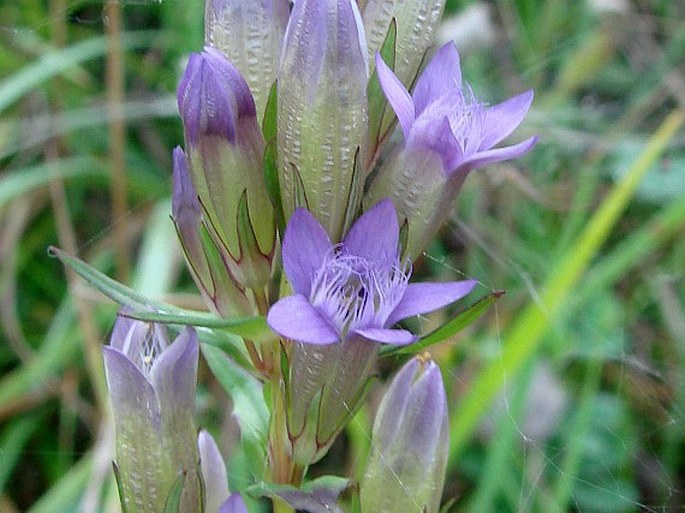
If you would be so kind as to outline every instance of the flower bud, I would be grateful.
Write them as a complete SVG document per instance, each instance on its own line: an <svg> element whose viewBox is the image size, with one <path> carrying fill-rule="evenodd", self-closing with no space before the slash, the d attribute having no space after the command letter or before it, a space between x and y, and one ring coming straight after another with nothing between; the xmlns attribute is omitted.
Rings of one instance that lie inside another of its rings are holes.
<svg viewBox="0 0 685 513"><path fill-rule="evenodd" d="M201 430L198 436L198 444L204 489L204 513L248 513L246 506L240 494L236 492L231 494L228 487L228 479L224 461L213 437L205 430Z"/></svg>
<svg viewBox="0 0 685 513"><path fill-rule="evenodd" d="M265 143L257 121L254 101L247 84L240 74L217 49L207 48L200 54L192 54L178 92L178 102L183 122L192 181L207 218L207 225L236 281L245 287L260 289L268 282L275 242L275 224L273 210L265 187L263 175L263 156Z"/></svg>
<svg viewBox="0 0 685 513"><path fill-rule="evenodd" d="M207 0L205 7L205 43L221 51L246 79L255 100L259 121L263 118L270 89L276 78L282 42L289 14L288 0Z"/></svg>
<svg viewBox="0 0 685 513"><path fill-rule="evenodd" d="M394 17L397 23L395 75L408 87L412 84L427 50L433 44L434 34L444 8L445 0L367 0L362 9L362 15L366 32L370 59L380 50Z"/></svg>
<svg viewBox="0 0 685 513"><path fill-rule="evenodd" d="M170 345L162 325L146 323L119 316L115 325L109 346L103 348L106 375L114 413L116 436L116 465L122 502L128 510L143 513L157 513L164 510L166 500L179 479L183 480L181 511L200 513L201 485L197 471L199 460L195 422L195 393L198 356L198 344L194 330L187 328Z"/></svg>
<svg viewBox="0 0 685 513"><path fill-rule="evenodd" d="M251 311L248 299L240 285L235 282L206 226L203 220L202 209L191 180L186 161L186 156L181 148L177 146L173 153L173 182L172 217L192 276L209 308L222 317L249 315Z"/></svg>
<svg viewBox="0 0 685 513"><path fill-rule="evenodd" d="M228 479L225 464L220 452L213 438L204 428L198 435L198 446L205 493L204 505L205 513L216 513L224 502L229 496Z"/></svg>
<svg viewBox="0 0 685 513"><path fill-rule="evenodd" d="M294 6L286 32L279 73L278 90L278 165L282 202L286 219L291 216L297 206L307 207L323 226L333 240L341 240L349 214L356 211L359 204L359 187L364 177L355 177L355 155L363 143L367 129L367 104L366 91L368 76L367 49L360 16L355 0L298 0Z"/></svg>
<svg viewBox="0 0 685 513"><path fill-rule="evenodd" d="M379 81L389 103L397 115L404 137L402 142L382 165L368 189L364 202L367 209L382 198L390 197L396 206L401 224L407 224L407 243L404 254L413 260L419 256L450 214L452 204L468 173L477 167L520 157L535 145L538 137L532 137L518 144L497 148L493 148L513 132L522 121L529 109L533 98L533 91L528 91L494 106L487 106L476 99L468 86L462 84L459 56L453 44L449 43L440 49L421 75L411 96L399 79L377 54L376 63Z"/></svg>
<svg viewBox="0 0 685 513"><path fill-rule="evenodd" d="M414 358L401 369L392 381L379 407L373 426L371 450L365 474L360 483L361 513L392 512L438 513L445 476L449 444L449 429L446 397L439 367L434 362Z"/></svg>

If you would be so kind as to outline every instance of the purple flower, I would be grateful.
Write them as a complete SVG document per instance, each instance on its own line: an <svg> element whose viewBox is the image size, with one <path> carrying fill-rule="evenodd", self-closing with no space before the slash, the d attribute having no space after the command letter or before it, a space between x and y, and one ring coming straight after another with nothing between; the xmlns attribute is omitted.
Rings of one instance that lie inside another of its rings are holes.
<svg viewBox="0 0 685 513"><path fill-rule="evenodd" d="M448 43L438 51L418 80L412 96L377 54L376 61L380 83L387 98L398 118L404 134L405 147L432 151L440 155L445 173L450 174L467 171L480 166L520 157L534 147L537 137L532 137L516 145L492 149L509 135L522 121L529 109L533 99L533 92L530 90L494 106L489 107L479 102L468 87L462 84L459 55L453 43Z"/></svg>
<svg viewBox="0 0 685 513"><path fill-rule="evenodd" d="M255 105L247 83L231 63L217 49L207 48L201 53L192 54L178 90L178 104L185 131L188 169L211 233L232 276L240 286L260 291L269 280L275 241L275 225L273 209L266 190L263 173L263 159L265 142L257 121Z"/></svg>
<svg viewBox="0 0 685 513"><path fill-rule="evenodd" d="M306 343L324 345L355 338L384 343L407 344L417 340L411 332L391 327L401 319L435 310L459 299L470 292L476 284L471 280L457 282L409 284L410 268L399 260L399 232L395 210L391 201L384 199L358 219L340 244L333 245L325 231L309 212L303 209L297 209L288 224L283 243L283 266L295 294L280 300L270 308L267 320L272 329L288 339Z"/></svg>
<svg viewBox="0 0 685 513"><path fill-rule="evenodd" d="M532 90L490 107L479 102L467 86L462 85L459 57L453 44L449 43L438 51L417 82L412 96L377 54L376 61L379 80L387 99L397 115L404 137L403 143L394 150L383 163L370 184L363 201L365 206L373 205L381 198L390 197L396 206L401 224L407 224L407 242L404 254L412 260L416 259L427 246L451 213L453 203L469 171L477 167L519 157L534 147L537 136L511 146L494 148L520 124L528 111L533 98Z"/></svg>
<svg viewBox="0 0 685 513"><path fill-rule="evenodd" d="M207 46L202 53L192 53L178 89L177 98L179 108L184 124L186 139L191 146L198 144L202 136L217 135L235 144L241 124L249 123L254 118L256 123L256 107L248 85L240 73L219 50Z"/></svg>
<svg viewBox="0 0 685 513"><path fill-rule="evenodd" d="M183 511L198 511L201 491L197 468L199 460L195 422L195 393L198 357L198 342L194 331L188 327L170 344L162 325L145 323L119 315L112 334L110 345L103 348L106 375L113 408L116 432L116 465L124 502L131 511L162 511L167 497L179 477L185 473L182 501Z"/></svg>
<svg viewBox="0 0 685 513"><path fill-rule="evenodd" d="M214 239L210 235L204 219L201 205L191 179L186 156L181 147L176 147L173 152L173 180L172 217L191 273L209 308L219 315L224 317L249 315L252 311L242 286L237 282L223 259Z"/></svg>
<svg viewBox="0 0 685 513"><path fill-rule="evenodd" d="M447 403L440 368L433 362L414 357L397 373L381 402L373 426L371 450L364 477L361 482L361 506L363 511L408 511L438 513L445 475L449 445L449 432Z"/></svg>

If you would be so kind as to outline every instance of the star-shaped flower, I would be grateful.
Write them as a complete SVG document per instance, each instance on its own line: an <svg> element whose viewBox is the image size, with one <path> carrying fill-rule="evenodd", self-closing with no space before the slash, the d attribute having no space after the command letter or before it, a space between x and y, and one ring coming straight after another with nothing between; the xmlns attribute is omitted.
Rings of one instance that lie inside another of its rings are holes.
<svg viewBox="0 0 685 513"><path fill-rule="evenodd" d="M399 230L395 208L390 200L386 199L379 202L358 219L340 244L332 244L326 232L308 211L301 208L296 210L290 219L283 242L283 266L295 294L284 298L273 305L268 314L267 320L272 329L286 338L300 342L323 345L335 343L355 336L378 343L407 344L416 341L416 336L406 330L392 327L399 321L408 317L433 311L457 300L469 293L475 285L475 280L438 283L408 283L411 272L410 265L399 260Z"/></svg>
<svg viewBox="0 0 685 513"><path fill-rule="evenodd" d="M527 114L533 99L533 91L529 90L494 106L488 106L478 101L468 86L462 83L459 55L453 43L448 43L437 52L420 77L411 95L377 53L376 62L380 84L402 127L405 147L433 151L441 156L444 173L451 174L460 171L468 171L480 166L517 158L529 151L536 143L538 137L532 137L515 145L498 148L493 148L514 131Z"/></svg>

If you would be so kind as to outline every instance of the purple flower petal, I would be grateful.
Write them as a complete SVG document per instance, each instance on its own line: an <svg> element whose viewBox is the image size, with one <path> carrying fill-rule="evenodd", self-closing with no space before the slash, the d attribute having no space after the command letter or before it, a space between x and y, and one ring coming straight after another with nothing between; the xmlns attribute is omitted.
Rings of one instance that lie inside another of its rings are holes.
<svg viewBox="0 0 685 513"><path fill-rule="evenodd" d="M417 337L407 330L401 329L371 328L367 328L365 329L359 329L355 330L355 333L371 341L396 345L405 345L410 344L416 341Z"/></svg>
<svg viewBox="0 0 685 513"><path fill-rule="evenodd" d="M379 81L385 95L398 118L404 134L405 140L409 138L410 131L415 118L415 108L412 99L407 90L391 70L382 59L378 52L376 55L376 68Z"/></svg>
<svg viewBox="0 0 685 513"><path fill-rule="evenodd" d="M461 72L459 55L453 43L448 43L438 50L418 80L412 96L415 110L417 117L431 103L442 96L449 95L452 90L456 87L461 88Z"/></svg>
<svg viewBox="0 0 685 513"><path fill-rule="evenodd" d="M218 513L248 513L247 508L239 492L231 494L231 495L221 506L217 512Z"/></svg>
<svg viewBox="0 0 685 513"><path fill-rule="evenodd" d="M370 261L379 261L393 264L397 261L399 238L399 229L396 211L392 201L388 199L380 201L360 217L350 229L343 242L343 248L347 253L365 258Z"/></svg>
<svg viewBox="0 0 685 513"><path fill-rule="evenodd" d="M306 296L310 295L311 281L313 276L321 266L326 256L332 249L332 245L326 232L314 217L306 209L300 208L295 210L289 221L282 244L283 266L286 274L295 292Z"/></svg>
<svg viewBox="0 0 685 513"><path fill-rule="evenodd" d="M532 149L536 144L538 137L534 136L520 143L510 146L495 149L474 154L458 165L460 166L452 172L467 172L475 168L498 162L515 159L523 155Z"/></svg>
<svg viewBox="0 0 685 513"><path fill-rule="evenodd" d="M161 419L160 406L152 385L138 367L123 353L117 348L106 345L103 349L103 355L106 373L106 377L112 403L115 420L119 430L126 430L127 426L133 425L150 424L155 431L160 431Z"/></svg>
<svg viewBox="0 0 685 513"><path fill-rule="evenodd" d="M299 294L280 299L270 309L267 316L267 322L272 329L281 335L294 341L322 345L331 344L340 341L340 336L326 319L311 305L306 297Z"/></svg>
<svg viewBox="0 0 685 513"><path fill-rule="evenodd" d="M198 447L200 458L201 470L206 494L205 511L210 512L217 512L223 503L229 495L228 481L226 467L222 456L213 438L205 429L200 431L198 438Z"/></svg>
<svg viewBox="0 0 685 513"><path fill-rule="evenodd" d="M516 127L521 123L528 112L532 103L534 95L533 91L529 90L485 110L484 117L482 122L483 132L479 150L482 151L489 150L513 132Z"/></svg>
<svg viewBox="0 0 685 513"><path fill-rule="evenodd" d="M392 380L390 386L383 397L382 401L377 413L373 428L374 442L381 448L389 447L398 432L401 428L401 423L406 411L411 388L415 380L416 374L421 364L417 358L413 358L400 369Z"/></svg>
<svg viewBox="0 0 685 513"><path fill-rule="evenodd" d="M197 145L202 135L217 135L235 143L238 122L242 117L256 117L256 108L250 91L246 81L222 53L213 48L208 47L201 53L191 54L186 70L179 85L177 96L178 107L183 121L186 137L189 144Z"/></svg>
<svg viewBox="0 0 685 513"><path fill-rule="evenodd" d="M188 410L193 411L194 407L196 378L199 348L195 331L191 328L185 328L172 344L161 353L155 360L150 373L151 381L160 399L160 403L172 405L178 407L183 404L193 405Z"/></svg>
<svg viewBox="0 0 685 513"><path fill-rule="evenodd" d="M392 325L401 320L408 317L425 313L438 309L458 300L471 292L477 283L474 279L464 281L436 283L413 283L408 285L402 298L396 308L390 315L388 319L388 325Z"/></svg>
<svg viewBox="0 0 685 513"><path fill-rule="evenodd" d="M414 406L406 409L402 422L403 429L400 435L400 446L405 445L411 446L420 459L417 463L425 466L430 465L432 460L436 455L436 451L448 449L441 446L444 438L442 434L447 427L447 406L445 392L440 369L432 360L425 364L425 369L422 375L417 378L412 385L407 403Z"/></svg>
<svg viewBox="0 0 685 513"><path fill-rule="evenodd" d="M439 120L431 119L424 116L417 119L414 125L409 138L406 144L408 151L431 151L437 154L441 159L443 166L443 172L448 175L463 157L463 152L451 129L449 118L446 115Z"/></svg>

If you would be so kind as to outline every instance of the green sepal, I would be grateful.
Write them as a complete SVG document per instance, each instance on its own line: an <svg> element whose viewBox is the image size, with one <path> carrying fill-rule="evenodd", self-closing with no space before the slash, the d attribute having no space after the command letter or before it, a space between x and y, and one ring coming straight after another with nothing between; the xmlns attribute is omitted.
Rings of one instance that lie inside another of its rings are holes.
<svg viewBox="0 0 685 513"><path fill-rule="evenodd" d="M120 471L115 461L112 461L113 470L115 478L115 482L117 487L120 503L122 513L136 513L129 510L125 499L123 483L122 484Z"/></svg>
<svg viewBox="0 0 685 513"><path fill-rule="evenodd" d="M360 146L356 148L354 160L353 171L348 198L344 224L344 231L347 232L357 218L360 210L362 193L363 193L364 173L362 162Z"/></svg>
<svg viewBox="0 0 685 513"><path fill-rule="evenodd" d="M381 134L384 118L387 107L387 101L381 87L378 77L377 70L374 69L367 90L367 95L369 104L368 113L370 150L373 152L386 134ZM397 22L394 17L391 22L383 44L379 53L390 69L395 70L397 35Z"/></svg>
<svg viewBox="0 0 685 513"><path fill-rule="evenodd" d="M282 206L280 184L277 163L277 153L278 149L276 139L272 139L267 142L264 155L264 168L265 186L273 207L279 233L283 235L285 228L285 220Z"/></svg>
<svg viewBox="0 0 685 513"><path fill-rule="evenodd" d="M319 477L311 481L305 483L299 488L293 486L261 482L251 486L246 490L249 494L257 498L263 497L272 498L277 498L284 501L294 508L312 513L337 513L343 511L336 503L340 494L350 487L351 480L343 477L327 475Z"/></svg>
<svg viewBox="0 0 685 513"><path fill-rule="evenodd" d="M417 343L406 346L386 346L382 347L380 353L381 357L409 354L417 354L428 347L443 341L459 332L471 324L483 315L504 293L504 291L494 291L467 308L458 313L455 317L440 327L420 339Z"/></svg>
<svg viewBox="0 0 685 513"><path fill-rule="evenodd" d="M239 201L236 216L236 224L238 241L240 249L240 259L237 263L240 270L244 275L244 283L249 287L255 290L261 290L268 283L271 272L271 257L273 254L273 245L271 254L267 255L263 253L259 246L256 234L249 210L247 190L244 190Z"/></svg>
<svg viewBox="0 0 685 513"><path fill-rule="evenodd" d="M294 177L294 203L297 207L301 207L305 208L309 210L309 204L303 179L301 174L299 168L293 165Z"/></svg>
<svg viewBox="0 0 685 513"><path fill-rule="evenodd" d="M180 513L181 499L186 476L186 471L180 474L174 483L168 496L167 497L163 513Z"/></svg>
<svg viewBox="0 0 685 513"><path fill-rule="evenodd" d="M61 262L79 275L88 283L118 304L131 308L125 315L139 320L169 324L190 325L224 330L239 336L256 340L272 340L274 336L266 323L266 319L260 316L225 319L221 319L210 313L184 309L159 301L147 297L107 276L78 258L70 256L58 248L50 247L48 251L50 255L57 257ZM150 308L156 309L151 312Z"/></svg>
<svg viewBox="0 0 685 513"><path fill-rule="evenodd" d="M270 89L262 124L262 131L264 138L267 143L276 139L277 135L277 89L278 81L274 81Z"/></svg>

